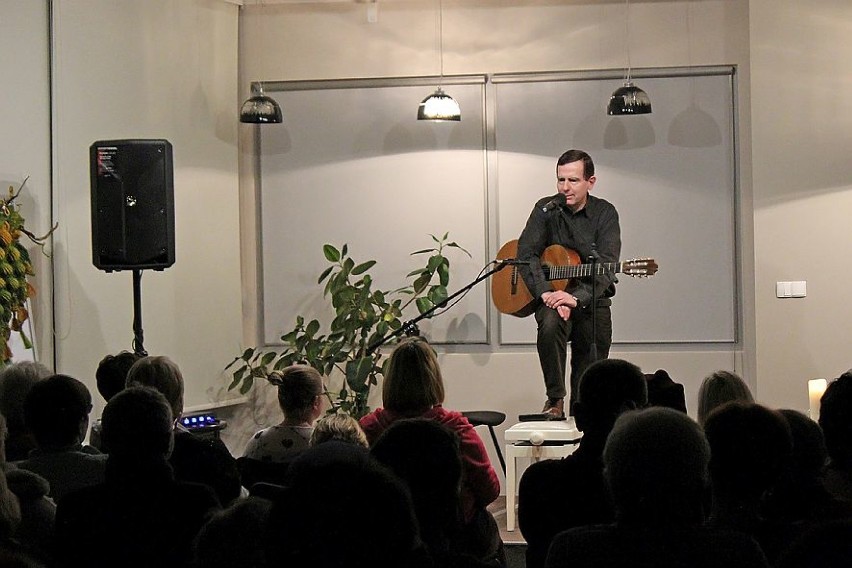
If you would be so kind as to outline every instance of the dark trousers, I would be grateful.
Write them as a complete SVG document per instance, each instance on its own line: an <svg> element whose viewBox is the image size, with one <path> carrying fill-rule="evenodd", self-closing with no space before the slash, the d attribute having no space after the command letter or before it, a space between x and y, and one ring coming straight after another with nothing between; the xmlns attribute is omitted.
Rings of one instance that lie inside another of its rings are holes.
<svg viewBox="0 0 852 568"><path fill-rule="evenodd" d="M596 319L596 333L597 359L604 359L608 358L612 337L611 309L609 305L582 309L572 309L569 321L563 321L556 311L541 303L534 314L538 325L537 338L537 347L548 398L564 398L566 394L565 377L568 341L571 346L570 404L566 410L571 411L575 400L580 377L584 371L593 361L590 354L590 349L592 342L592 311Z"/></svg>

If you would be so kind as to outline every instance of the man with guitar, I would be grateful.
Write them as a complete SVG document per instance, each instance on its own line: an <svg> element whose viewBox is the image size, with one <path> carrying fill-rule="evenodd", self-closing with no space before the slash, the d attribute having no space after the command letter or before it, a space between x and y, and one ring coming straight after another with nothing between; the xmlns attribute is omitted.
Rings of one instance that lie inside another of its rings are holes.
<svg viewBox="0 0 852 568"><path fill-rule="evenodd" d="M519 272L536 303L534 312L537 323L537 348L546 388L547 399L543 411L548 419L564 419L564 409L567 344L571 342L570 402L574 402L580 375L594 360L608 358L612 338L611 297L615 294L616 274L605 267L619 260L621 243L618 213L612 204L590 194L596 182L593 160L585 151L571 149L558 158L556 170L558 195L542 198L536 204L518 241L517 259L529 263L519 266ZM567 289L553 284L551 275L545 273L545 252L555 249L552 244L574 250L581 260L597 267L595 277L590 270L583 276L566 281Z"/></svg>

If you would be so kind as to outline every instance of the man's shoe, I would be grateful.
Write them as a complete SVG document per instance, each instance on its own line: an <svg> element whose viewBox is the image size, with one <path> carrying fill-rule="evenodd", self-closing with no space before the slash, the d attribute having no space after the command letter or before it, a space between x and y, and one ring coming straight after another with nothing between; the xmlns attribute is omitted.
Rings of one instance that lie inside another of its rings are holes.
<svg viewBox="0 0 852 568"><path fill-rule="evenodd" d="M565 420L564 407L564 399L560 398L548 398L545 404L542 412L545 416L546 420Z"/></svg>

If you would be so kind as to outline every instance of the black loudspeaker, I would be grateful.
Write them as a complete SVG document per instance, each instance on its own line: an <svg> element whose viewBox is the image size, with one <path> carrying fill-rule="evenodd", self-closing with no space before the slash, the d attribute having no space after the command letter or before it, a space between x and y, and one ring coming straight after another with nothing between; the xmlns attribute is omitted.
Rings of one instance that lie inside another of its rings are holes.
<svg viewBox="0 0 852 568"><path fill-rule="evenodd" d="M108 272L123 270L147 269L162 270L175 263L174 220L174 195L172 145L167 140L112 140L95 142L90 149L92 254L94 267Z"/></svg>

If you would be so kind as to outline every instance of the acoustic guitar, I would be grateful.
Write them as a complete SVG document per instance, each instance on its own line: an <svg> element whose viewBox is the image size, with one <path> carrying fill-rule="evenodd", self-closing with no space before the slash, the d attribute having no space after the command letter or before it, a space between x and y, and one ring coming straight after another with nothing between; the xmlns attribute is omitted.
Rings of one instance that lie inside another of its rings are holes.
<svg viewBox="0 0 852 568"><path fill-rule="evenodd" d="M532 296L521 276L517 265L510 265L493 274L491 283L492 299L498 310L502 313L519 317L526 317L535 311L537 299ZM577 252L556 244L547 247L541 256L542 266L545 276L552 284L554 290L566 290L573 279L592 275L592 263L582 264ZM651 258L641 258L612 263L603 262L595 264L596 274L619 273L634 277L650 277L658 271L658 264ZM497 261L517 258L518 240L511 240L502 246L496 256Z"/></svg>

